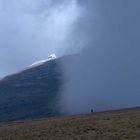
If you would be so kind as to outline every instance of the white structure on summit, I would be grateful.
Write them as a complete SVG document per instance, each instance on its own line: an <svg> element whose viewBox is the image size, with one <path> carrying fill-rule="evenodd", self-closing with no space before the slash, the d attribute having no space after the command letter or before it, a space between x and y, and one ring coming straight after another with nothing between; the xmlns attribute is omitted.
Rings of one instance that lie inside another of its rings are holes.
<svg viewBox="0 0 140 140"><path fill-rule="evenodd" d="M49 61L51 59L56 59L56 55L54 54L52 54L48 56Z"/></svg>

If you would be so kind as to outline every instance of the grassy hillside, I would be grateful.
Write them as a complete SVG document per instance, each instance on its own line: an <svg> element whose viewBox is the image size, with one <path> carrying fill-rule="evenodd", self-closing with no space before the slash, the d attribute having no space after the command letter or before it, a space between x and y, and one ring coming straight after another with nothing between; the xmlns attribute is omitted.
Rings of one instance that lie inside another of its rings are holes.
<svg viewBox="0 0 140 140"><path fill-rule="evenodd" d="M58 98L59 94L59 90L61 86L62 82L62 74L59 62L60 60L58 59L56 60L52 60L47 62L42 65L28 69L24 70L19 73L8 76L4 78L4 79L0 81L0 122L7 121L12 121L36 118L45 117L59 116Z"/></svg>
<svg viewBox="0 0 140 140"><path fill-rule="evenodd" d="M131 109L128 109L115 111L96 113L84 115L79 115L61 118L44 119L28 121L21 122L17 122L2 124L0 124L0 140L140 140L140 108L135 108Z"/></svg>

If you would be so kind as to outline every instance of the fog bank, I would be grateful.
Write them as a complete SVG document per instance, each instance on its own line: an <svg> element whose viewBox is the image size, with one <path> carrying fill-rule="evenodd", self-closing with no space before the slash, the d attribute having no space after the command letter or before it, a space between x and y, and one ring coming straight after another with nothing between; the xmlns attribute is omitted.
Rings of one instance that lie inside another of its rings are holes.
<svg viewBox="0 0 140 140"><path fill-rule="evenodd" d="M62 88L61 101L62 112L67 112L68 114L89 112L92 107L96 111L115 109L128 107L139 106L140 104L140 62L140 38L139 40L140 33L140 7L139 9L140 1L138 0L119 0L115 1L109 0L104 1L102 0L95 0L93 1L89 0L87 1L82 1L80 4L86 8L84 18L79 21L77 28L77 36L80 37L83 42L84 50L79 54L73 58L66 61L68 62L63 62L64 73L65 79L65 83Z"/></svg>

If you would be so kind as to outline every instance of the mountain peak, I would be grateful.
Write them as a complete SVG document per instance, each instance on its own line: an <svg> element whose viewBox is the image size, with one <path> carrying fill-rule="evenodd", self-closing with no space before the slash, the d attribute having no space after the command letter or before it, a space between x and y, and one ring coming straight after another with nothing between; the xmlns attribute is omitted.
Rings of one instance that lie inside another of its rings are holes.
<svg viewBox="0 0 140 140"><path fill-rule="evenodd" d="M46 62L57 58L55 54L50 54L47 59L37 61L27 67L30 68L34 67L44 64Z"/></svg>

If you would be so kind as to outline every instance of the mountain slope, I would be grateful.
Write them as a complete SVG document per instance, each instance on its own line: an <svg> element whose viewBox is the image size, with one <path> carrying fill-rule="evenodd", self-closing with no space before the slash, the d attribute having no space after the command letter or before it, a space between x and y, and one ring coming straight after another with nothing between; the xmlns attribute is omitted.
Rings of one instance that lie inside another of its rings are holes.
<svg viewBox="0 0 140 140"><path fill-rule="evenodd" d="M4 79L0 80L0 121L7 121L25 119L33 118L37 118L43 116L57 116L61 113L59 111L58 98L59 90L61 86L62 82L62 75L61 68L59 63L59 59L55 59L44 63L43 64L33 68L27 69L19 73L5 77Z"/></svg>

